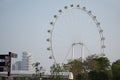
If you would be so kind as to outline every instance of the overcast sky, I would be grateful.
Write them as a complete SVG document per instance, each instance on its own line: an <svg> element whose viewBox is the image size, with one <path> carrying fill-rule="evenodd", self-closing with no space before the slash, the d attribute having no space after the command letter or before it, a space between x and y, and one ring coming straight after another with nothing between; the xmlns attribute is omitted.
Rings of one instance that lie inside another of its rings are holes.
<svg viewBox="0 0 120 80"><path fill-rule="evenodd" d="M101 26L104 31L104 35L106 39L105 42L106 47L105 52L106 55L111 61L112 62L118 59L120 59L120 31L120 4L119 6L120 1L118 0L0 0L0 54L4 54L3 53L7 54L9 51L14 52L18 54L18 58L13 60L19 61L17 60L21 60L21 56L23 51L27 51L31 53L33 57L33 62L39 61L45 68L47 68L46 66L51 64L53 62L47 58L50 56L50 52L49 52L45 49L50 45L46 42L46 38L50 37L48 36L50 35L46 31L50 29L50 27L49 23L53 20L53 16L58 13L58 10L64 8L64 6L69 6L72 4L77 5L75 4L80 4L83 8L85 5L87 9L92 11L93 14L96 15L98 20L101 24ZM89 28L78 27L72 28L73 32L68 35L65 34L71 29L62 25L59 31L59 27L63 22L63 24L68 22L69 19L71 25L73 24L71 22L75 22L76 23L73 19L72 21L67 17L74 15L75 13L76 15L81 17L81 21L87 22L83 24L82 22L77 25L78 26L85 26L84 24L88 24L86 26L89 26L89 24L95 26L89 16L85 16L86 14L82 12L77 12L79 11L75 10L71 11L72 14L67 14L61 17L61 20L58 21L58 27L55 27L55 32L54 36L55 43L53 43L55 50L61 53L65 50L59 49L59 45L63 44L62 45L64 49L66 42L67 41L64 41L60 43L59 40L64 40L68 39L64 36L61 35L65 35L69 38L74 35L79 37L79 35L81 35L80 37L85 36L85 37L82 42L88 42L88 44L90 43L95 44L94 47L93 47L94 49L96 44L93 40L91 41L88 34L92 34L89 36L93 38L92 39L98 38L99 36L98 32L96 27L94 27L90 33ZM76 38L72 37L75 42L81 41ZM83 30L79 32L82 33L78 34L77 30ZM63 57L59 57L59 55L54 55L60 58L64 58ZM65 22L65 18L67 20L66 22ZM81 13L82 14L84 15L82 17ZM80 17L76 17L74 18L78 18ZM67 50L70 48L66 48Z"/></svg>

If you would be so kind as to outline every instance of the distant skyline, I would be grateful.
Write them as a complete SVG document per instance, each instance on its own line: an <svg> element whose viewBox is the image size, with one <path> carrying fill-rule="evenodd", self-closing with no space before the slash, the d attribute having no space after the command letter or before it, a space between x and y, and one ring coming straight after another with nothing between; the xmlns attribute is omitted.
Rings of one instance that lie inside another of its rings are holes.
<svg viewBox="0 0 120 80"><path fill-rule="evenodd" d="M93 14L97 16L98 21L100 21L102 29L104 30L105 42L106 47L105 52L106 55L110 60L112 62L118 59L120 59L120 36L119 38L120 30L120 4L119 6L120 0L0 0L0 54L6 53L4 54L6 54L10 51L18 54L18 58L16 60L16 58L13 60L17 61L21 60L22 52L27 51L28 51L32 54L33 58L33 62L39 61L43 67L47 68L49 67L46 66L51 65L52 61L50 59L49 61L50 52L48 52L46 48L50 45L46 42L46 40L49 36L48 32L46 31L50 29L50 27L49 23L53 20L53 16L58 13L58 10L64 8L64 6L69 6L72 4L78 4L83 7L86 6L88 10L91 10ZM74 34L70 34L70 35L74 35L75 34L77 30L82 30L86 33L82 33L86 36L85 38L89 43L90 38L89 38L91 35L92 39L96 38L95 39L99 37L96 27L91 29L89 28L85 30L84 29L83 24L80 24L80 28L76 27L73 31ZM55 31L56 31L54 36L56 36L55 39L56 39L60 32L60 36L63 36L70 30L75 28L72 28L74 27L68 29L68 25L67 27L60 26L62 27L57 26L59 27L55 27ZM85 17L84 13L80 12L81 21L86 22L89 20L87 25L87 22L85 26L93 25L92 22L89 25L89 21L93 21L87 16ZM59 46L60 44L66 44L64 40L64 43L63 42L59 43L53 43ZM70 16L68 16L67 14L67 17L61 17L61 21ZM66 37L68 38L62 37L61 38L61 40L65 38L66 39L70 38L70 36ZM58 25L65 22L60 21L62 22L58 22ZM61 54L62 52L61 50L56 48ZM74 41L78 42L79 40L75 39ZM63 33L58 31L61 31L64 30ZM93 30L94 31L89 32L89 30ZM79 12L78 14L76 10L77 15L79 16ZM95 36L94 34L93 36L95 30ZM90 34L90 36L86 35ZM61 46L65 47L65 45ZM70 25L72 24L71 22Z"/></svg>

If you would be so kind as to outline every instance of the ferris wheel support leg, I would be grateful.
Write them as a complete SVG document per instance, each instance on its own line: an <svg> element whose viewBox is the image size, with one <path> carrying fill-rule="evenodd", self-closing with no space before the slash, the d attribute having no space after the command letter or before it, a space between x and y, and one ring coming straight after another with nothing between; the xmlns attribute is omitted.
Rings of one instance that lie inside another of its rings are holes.
<svg viewBox="0 0 120 80"><path fill-rule="evenodd" d="M84 47L85 46L81 45L81 60L83 63L84 55Z"/></svg>
<svg viewBox="0 0 120 80"><path fill-rule="evenodd" d="M73 62L74 58L74 45L72 45L72 59L71 59Z"/></svg>

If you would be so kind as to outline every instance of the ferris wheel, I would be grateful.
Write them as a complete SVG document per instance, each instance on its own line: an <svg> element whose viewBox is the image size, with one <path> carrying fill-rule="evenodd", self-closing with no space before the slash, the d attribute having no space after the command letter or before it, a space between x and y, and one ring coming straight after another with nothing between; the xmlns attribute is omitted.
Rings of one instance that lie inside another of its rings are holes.
<svg viewBox="0 0 120 80"><path fill-rule="evenodd" d="M49 34L49 39L48 37L46 41L49 43L49 48L48 46L47 50L50 51L51 55L49 58L54 60L55 65L57 63L56 56L55 57L56 53L54 48L58 47L57 46L53 46L53 45L55 41L54 42L54 37L56 33L55 34L55 30L57 27L56 26L58 22L61 24L61 22L60 22L59 21L62 17L64 21L64 18L62 16L66 13L70 11L75 11L73 10L77 11L81 11L81 14L83 11L83 14L87 14L90 18L91 19L92 19L93 23L93 25L94 23L98 30L99 31L97 31L99 35L98 34L99 38L99 46L100 44L99 51L100 55L103 56L104 55L104 51L105 47L104 42L105 38L103 34L103 29L101 27L100 23L97 19L97 17L93 15L91 11L86 9L86 7L82 7L79 5L73 5L73 4L69 6L65 6L62 10L61 8L58 12L59 13L53 16L54 17L52 22L50 22L50 26L51 26L49 30L47 31ZM71 23L67 23L65 24L70 24L75 20L73 19ZM80 44L85 44L82 42L80 42ZM60 26L61 27L65 27L67 26L62 26L64 25ZM75 45L75 42L72 42L74 43L70 43L73 44ZM64 36L64 32L60 32L63 33L63 36ZM58 36L55 38L60 38ZM66 37L62 37L63 40L64 38ZM72 15L75 13L70 14ZM80 15L79 13L77 16ZM61 43L59 44L62 44L62 40ZM57 33L59 31L58 29ZM60 52L62 50L58 51ZM64 56L60 57L63 58L63 57ZM55 49L58 50L59 50L59 49ZM67 25L69 26L71 25ZM73 34L72 36L74 36ZM64 42L63 44L65 44ZM87 32L86 33L87 35ZM69 39L68 40L69 42ZM59 58L59 55L58 56Z"/></svg>

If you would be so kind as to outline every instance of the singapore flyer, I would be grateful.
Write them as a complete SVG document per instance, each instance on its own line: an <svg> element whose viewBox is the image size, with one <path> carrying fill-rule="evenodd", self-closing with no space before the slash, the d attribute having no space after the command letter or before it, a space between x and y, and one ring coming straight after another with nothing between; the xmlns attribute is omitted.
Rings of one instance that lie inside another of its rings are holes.
<svg viewBox="0 0 120 80"><path fill-rule="evenodd" d="M103 34L103 30L100 23L95 15L93 15L93 12L85 7L83 7L79 5L75 5L71 4L72 5L66 6L62 9L58 10L58 11L53 17L52 21L50 21L50 26L47 32L48 32L49 36L47 39L47 41L49 44L48 48L46 49L50 52L50 56L49 58L53 60L55 64L58 63L62 64L68 62L66 61L70 59L72 60L80 58L84 59L86 57L91 54L98 54L102 56L104 55L104 51L105 47L104 42L105 38Z"/></svg>

